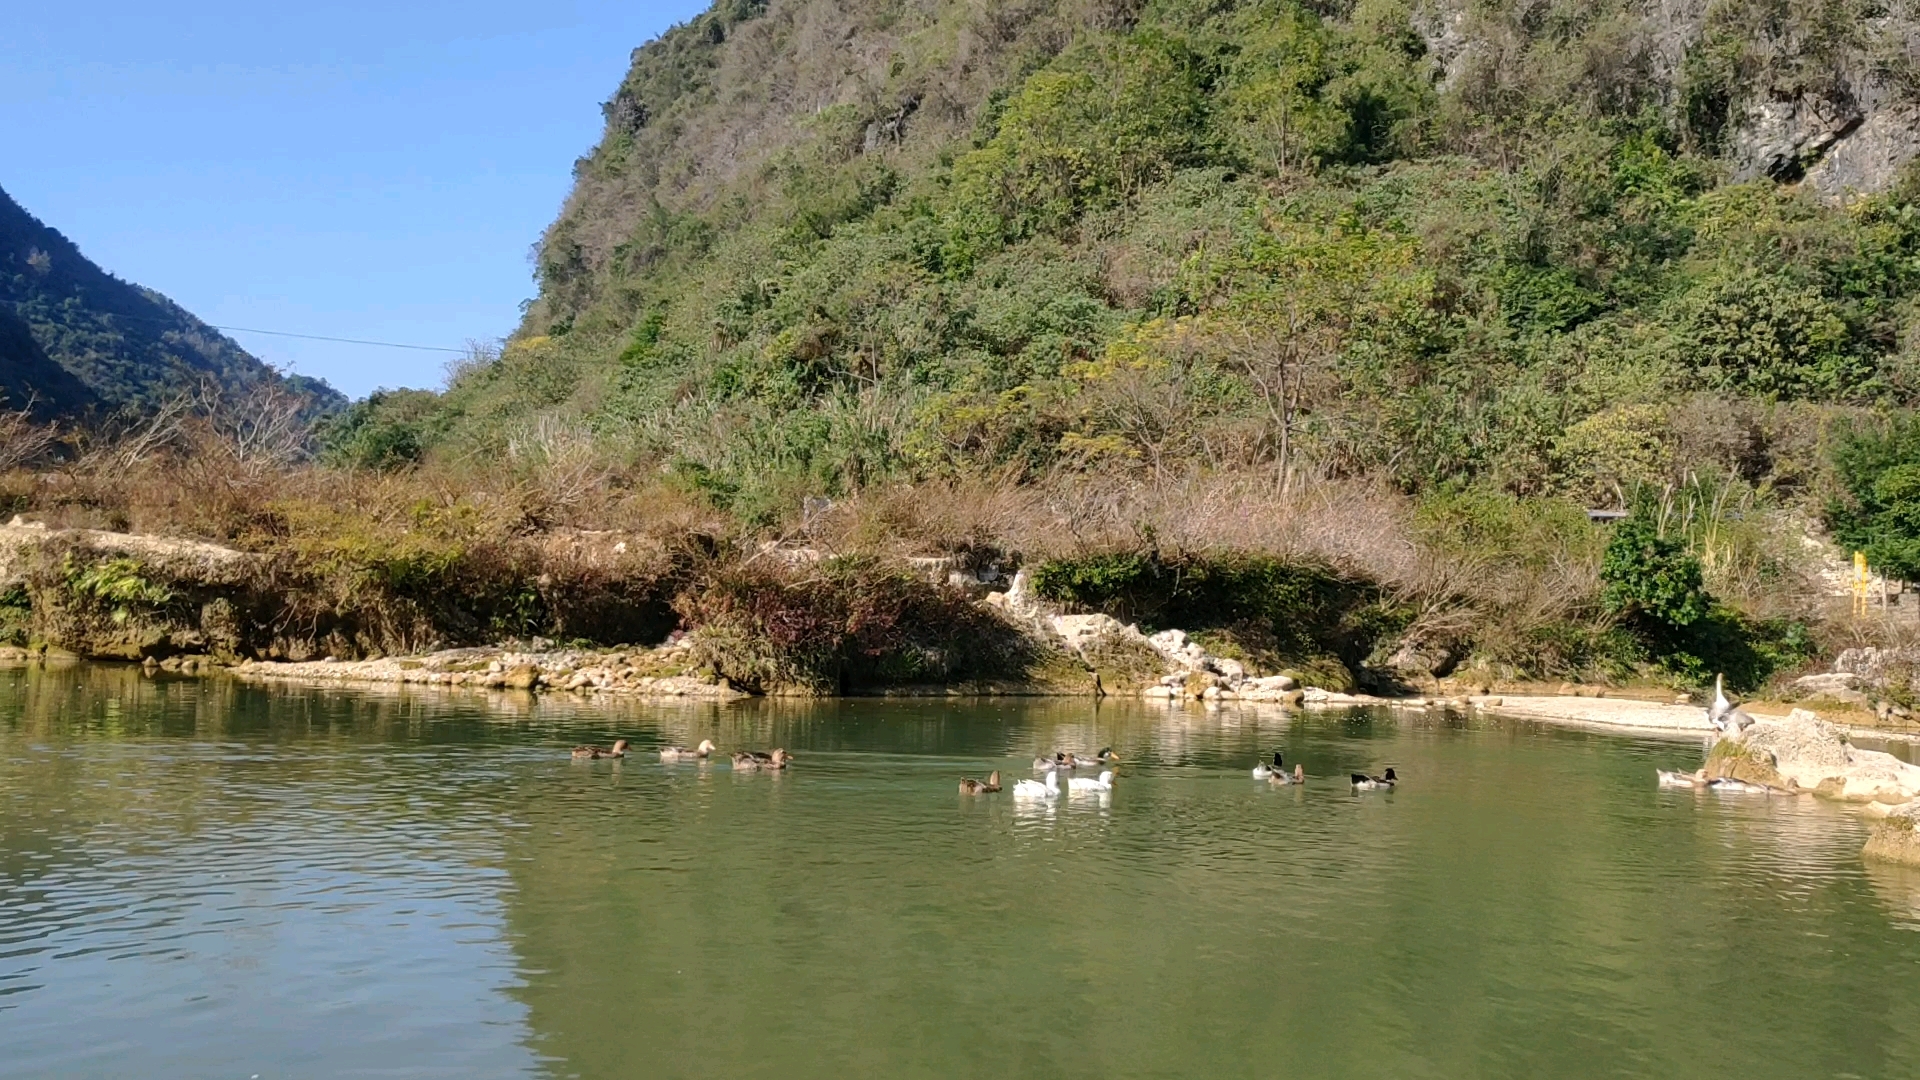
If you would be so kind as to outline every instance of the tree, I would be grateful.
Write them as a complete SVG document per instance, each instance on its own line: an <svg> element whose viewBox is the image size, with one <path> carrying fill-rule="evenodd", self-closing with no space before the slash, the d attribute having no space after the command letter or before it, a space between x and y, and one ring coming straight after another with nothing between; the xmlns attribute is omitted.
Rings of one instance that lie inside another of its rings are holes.
<svg viewBox="0 0 1920 1080"><path fill-rule="evenodd" d="M1222 411L1222 383L1195 334L1192 320L1154 320L1140 325L1110 345L1101 359L1069 365L1062 373L1075 383L1070 405L1077 421L1062 440L1062 450L1085 459L1117 456L1145 462L1155 482L1164 481L1177 463L1197 457L1217 458L1210 441L1211 423Z"/></svg>
<svg viewBox="0 0 1920 1080"><path fill-rule="evenodd" d="M1391 322L1398 308L1421 293L1422 275L1414 269L1415 247L1406 239L1385 231L1358 227L1352 220L1318 221L1289 219L1273 213L1246 250L1224 261L1211 291L1223 297L1204 321L1230 368L1240 374L1261 400L1275 472L1275 489L1284 495L1292 486L1297 437L1303 412L1340 390L1339 366L1356 326Z"/></svg>

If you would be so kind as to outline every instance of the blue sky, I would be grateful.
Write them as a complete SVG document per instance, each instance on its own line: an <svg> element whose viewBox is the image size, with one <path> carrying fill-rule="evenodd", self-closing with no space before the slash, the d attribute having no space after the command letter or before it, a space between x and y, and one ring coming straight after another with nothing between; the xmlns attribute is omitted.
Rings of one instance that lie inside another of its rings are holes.
<svg viewBox="0 0 1920 1080"><path fill-rule="evenodd" d="M0 186L110 272L167 294L210 323L454 348L508 333L533 288L529 250L566 196L572 164L600 135L599 105L617 88L632 49L708 6L697 0L616 3L582 0L291 4L44 1L9 5L0 53ZM236 333L232 336L261 359L322 377L354 397L381 386L438 386L447 356Z"/></svg>

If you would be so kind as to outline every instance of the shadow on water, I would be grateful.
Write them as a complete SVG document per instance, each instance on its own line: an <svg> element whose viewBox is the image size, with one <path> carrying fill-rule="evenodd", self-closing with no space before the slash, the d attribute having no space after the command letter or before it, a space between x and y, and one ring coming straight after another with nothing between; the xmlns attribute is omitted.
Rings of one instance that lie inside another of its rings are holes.
<svg viewBox="0 0 1920 1080"><path fill-rule="evenodd" d="M1909 871L1861 865L1862 826L1844 807L1655 790L1652 770L1697 762L1698 743L1564 730L1466 715L1199 710L1062 700L651 703L254 686L225 679L154 681L127 667L0 671L0 1075L337 1075L378 1067L415 1075L942 1076L965 1070L1027 1076L1269 1076L1277 1066L1332 1077L1690 1075L1703 1070L1754 1075L1920 1075L1920 885ZM1034 755L1106 747L1122 758L1113 792L1032 802L957 794L959 775L1029 777ZM723 762L662 766L650 751L700 740L797 754L787 774L736 774ZM1247 769L1277 749L1310 774L1304 789L1254 782ZM624 762L572 762L567 746L626 736L636 751ZM1404 780L1396 791L1355 793L1343 777L1393 765Z"/></svg>

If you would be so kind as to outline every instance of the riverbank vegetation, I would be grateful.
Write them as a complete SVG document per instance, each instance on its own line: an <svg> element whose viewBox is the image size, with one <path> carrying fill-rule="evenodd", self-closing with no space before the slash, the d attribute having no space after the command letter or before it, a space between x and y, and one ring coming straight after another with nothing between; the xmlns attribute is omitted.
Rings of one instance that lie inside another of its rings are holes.
<svg viewBox="0 0 1920 1080"><path fill-rule="evenodd" d="M1071 610L1104 611L1149 630L1180 628L1256 673L1294 672L1327 687L1391 690L1446 674L1498 679L1657 680L1692 686L1724 669L1743 687L1804 663L1845 628L1824 622L1792 519L1763 509L1729 514L1729 494L1682 489L1646 501L1630 522L1602 526L1567 499L1453 486L1413 493L1367 480L1313 482L1276 496L1269 476L1191 471L1156 482L1127 471L1080 471L1040 479L970 478L884 483L815 504L770 528L727 512L667 474L624 468L599 445L484 464L442 459L387 471L333 466L311 457L315 444L296 429L271 452L239 436L274 424L208 413L273 407L252 399L203 404L117 436L38 430L39 454L0 476L0 511L52 527L207 540L253 559L213 591L171 584L206 576L131 555L43 554L8 595L9 638L109 642L116 656L192 651L300 658L398 653L513 638L650 645L676 630L697 630L702 669L744 688L825 691L917 684L1074 680L1037 667L1006 618L975 602L1024 566L1036 596ZM149 616L194 624L216 592L229 602L217 650L200 638L172 642Z"/></svg>
<svg viewBox="0 0 1920 1080"><path fill-rule="evenodd" d="M1840 100L1915 101L1889 51L1912 21L1848 6L1712 4L1670 23L1629 4L1224 3L828 4L727 1L637 52L565 208L537 250L539 290L516 334L450 368L443 390L375 393L309 434L237 419L248 407L205 401L116 437L68 434L56 466L19 462L0 498L40 519L212 538L266 556L291 596L284 622L329 649L389 650L514 633L615 640L704 627L715 667L753 684L936 680L983 669L969 608L941 573L1026 569L1043 598L1209 636L1209 647L1252 665L1390 685L1447 675L1758 683L1879 630L1830 618L1826 530L1896 577L1920 576L1913 407L1920 404L1920 175L1888 166L1839 172L1837 144L1876 116L1775 161L1764 104L1795 101L1797 124ZM1589 521L1591 507L1630 512L1619 526Z"/></svg>

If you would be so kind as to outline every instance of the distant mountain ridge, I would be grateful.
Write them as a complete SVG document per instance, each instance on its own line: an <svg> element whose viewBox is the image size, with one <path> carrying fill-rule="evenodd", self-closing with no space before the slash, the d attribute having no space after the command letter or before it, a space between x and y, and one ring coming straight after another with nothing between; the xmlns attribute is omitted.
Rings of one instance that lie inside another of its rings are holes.
<svg viewBox="0 0 1920 1080"><path fill-rule="evenodd" d="M0 407L16 409L26 407L42 418L64 413L82 412L98 405L98 396L71 373L48 357L34 337L30 328L0 305Z"/></svg>
<svg viewBox="0 0 1920 1080"><path fill-rule="evenodd" d="M283 380L325 409L342 405L346 399L323 381L300 376L283 376L162 294L115 277L91 261L59 231L42 223L0 188L0 392L9 408L33 404L37 412L49 415L152 405L211 379L234 389L265 380Z"/></svg>

